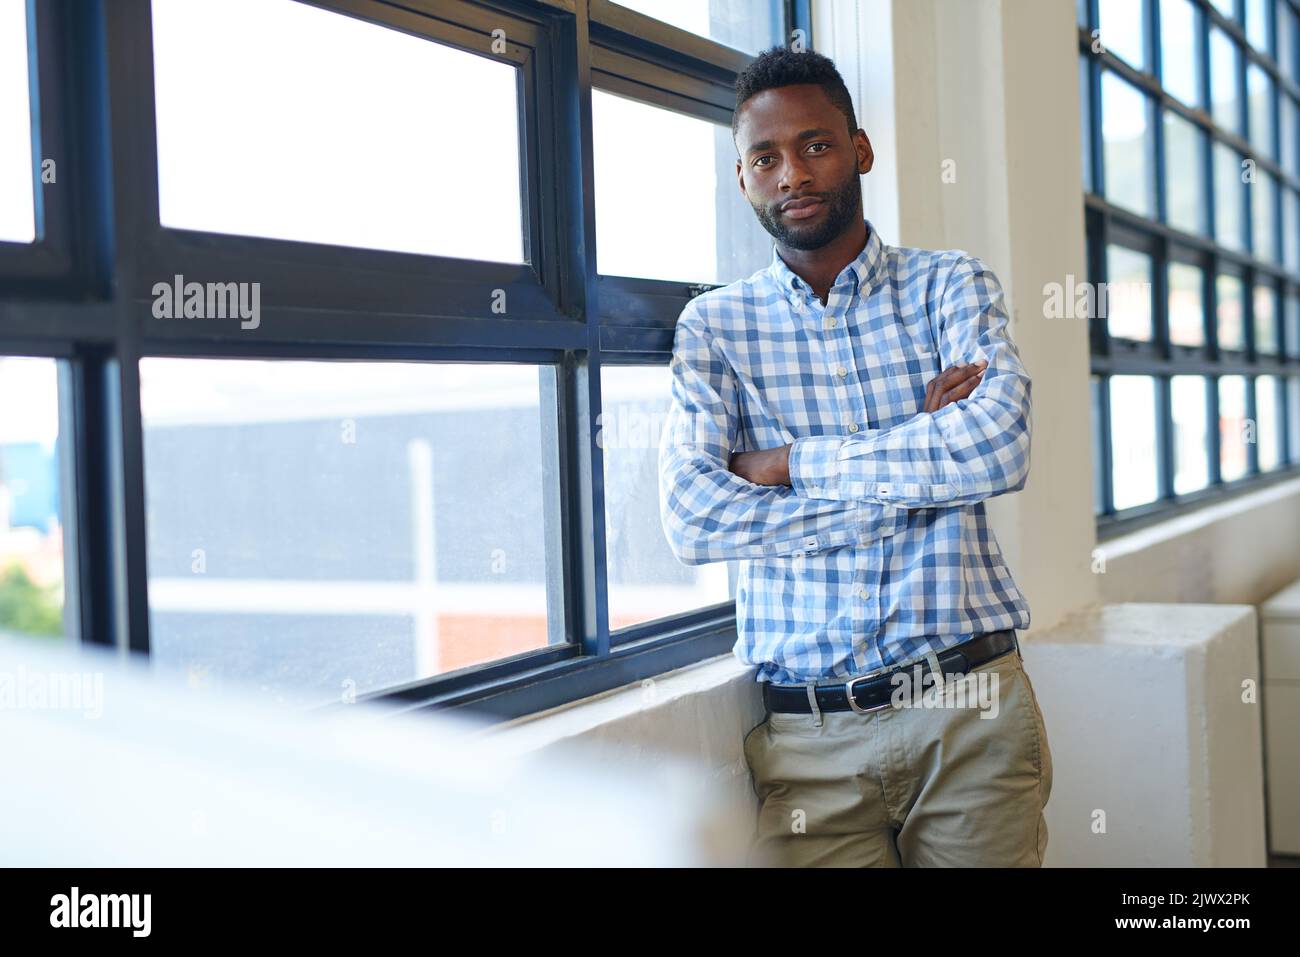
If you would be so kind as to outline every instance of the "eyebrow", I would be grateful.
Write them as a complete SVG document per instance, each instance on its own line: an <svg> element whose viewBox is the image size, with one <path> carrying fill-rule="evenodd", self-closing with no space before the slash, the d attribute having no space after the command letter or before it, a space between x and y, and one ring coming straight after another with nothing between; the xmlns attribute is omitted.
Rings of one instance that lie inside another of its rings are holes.
<svg viewBox="0 0 1300 957"><path fill-rule="evenodd" d="M798 134L797 139L801 141L813 138L820 136L833 135L833 131L825 128L812 128L803 131ZM764 140L752 145L747 152L751 153L757 151L761 151L771 149L774 145L773 140Z"/></svg>

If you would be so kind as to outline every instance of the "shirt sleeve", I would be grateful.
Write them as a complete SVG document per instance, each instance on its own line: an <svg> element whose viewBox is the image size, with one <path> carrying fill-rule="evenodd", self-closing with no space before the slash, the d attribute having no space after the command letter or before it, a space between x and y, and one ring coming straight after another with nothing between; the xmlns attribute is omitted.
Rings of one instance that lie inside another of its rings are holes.
<svg viewBox="0 0 1300 957"><path fill-rule="evenodd" d="M1031 425L1030 380L1006 331L1008 317L999 280L980 259L967 256L954 266L939 302L939 346L944 368L960 362L988 361L988 368L972 395L932 413L923 412L892 428L847 436L802 437L793 441L789 462L792 488L801 496L839 501L871 502L916 508L969 504L1024 487L1029 467Z"/></svg>
<svg viewBox="0 0 1300 957"><path fill-rule="evenodd" d="M677 324L673 346L671 406L659 442L660 511L663 528L673 552L682 563L692 565L729 560L807 554L844 546L870 544L907 527L908 511L889 504L818 500L799 496L788 486L754 484L730 471L727 464L740 436L737 382L733 370L713 342L694 304L688 304Z"/></svg>

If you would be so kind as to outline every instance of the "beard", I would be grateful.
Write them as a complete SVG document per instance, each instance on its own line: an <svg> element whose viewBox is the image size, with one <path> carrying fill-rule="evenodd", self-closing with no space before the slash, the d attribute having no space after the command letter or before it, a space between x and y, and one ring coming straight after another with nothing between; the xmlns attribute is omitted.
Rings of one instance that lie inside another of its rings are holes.
<svg viewBox="0 0 1300 957"><path fill-rule="evenodd" d="M786 223L779 209L785 199L770 205L751 203L756 216L766 231L780 243L790 248L805 251L819 249L835 239L858 220L861 197L861 183L856 170L851 170L847 178L829 192L803 194L821 199L827 206L826 215L820 223L806 226Z"/></svg>

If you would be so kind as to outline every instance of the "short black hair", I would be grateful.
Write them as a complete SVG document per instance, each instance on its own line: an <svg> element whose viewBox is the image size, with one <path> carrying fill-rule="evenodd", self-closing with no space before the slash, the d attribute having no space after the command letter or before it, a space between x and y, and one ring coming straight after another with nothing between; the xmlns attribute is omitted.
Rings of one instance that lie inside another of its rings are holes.
<svg viewBox="0 0 1300 957"><path fill-rule="evenodd" d="M821 86L834 106L845 115L850 132L856 131L858 126L851 97L843 79L831 59L809 49L799 50L776 46L762 52L739 74L736 83L736 106L732 121L733 137L737 131L740 108L750 97L767 90L797 84L813 84Z"/></svg>

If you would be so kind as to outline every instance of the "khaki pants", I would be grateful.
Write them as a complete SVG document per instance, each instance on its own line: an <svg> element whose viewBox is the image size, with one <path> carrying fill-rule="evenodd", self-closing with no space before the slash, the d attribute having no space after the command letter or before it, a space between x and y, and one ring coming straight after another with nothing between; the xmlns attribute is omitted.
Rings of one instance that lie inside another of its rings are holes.
<svg viewBox="0 0 1300 957"><path fill-rule="evenodd" d="M1043 716L1017 649L973 669L967 681L967 707L889 707L863 715L852 711L823 711L821 727L812 714L772 712L746 736L743 747L759 803L757 828L750 858L751 865L846 867L953 866L958 867L1040 866L1049 835L1043 814L1052 786L1052 763ZM984 688L982 703L972 690L976 682Z"/></svg>

